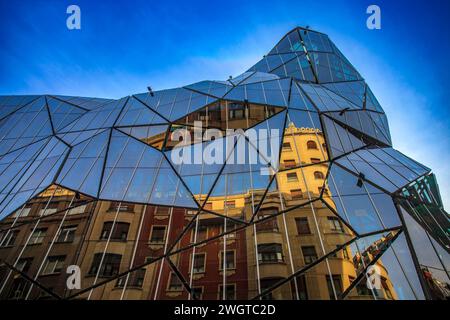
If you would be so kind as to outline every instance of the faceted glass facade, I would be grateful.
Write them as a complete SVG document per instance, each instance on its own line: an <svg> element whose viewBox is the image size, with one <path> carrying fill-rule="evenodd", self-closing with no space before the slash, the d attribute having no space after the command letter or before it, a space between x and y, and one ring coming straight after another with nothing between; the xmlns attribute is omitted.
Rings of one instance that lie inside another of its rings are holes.
<svg viewBox="0 0 450 320"><path fill-rule="evenodd" d="M444 210L435 178L429 169L392 148L388 124L384 111L365 81L325 34L297 27L290 32L261 60L240 76L224 81L203 81L178 88L132 95L117 100L61 96L0 96L0 299L295 299L359 299L388 300L413 299L447 299L450 295L449 216ZM189 164L173 162L174 152L191 158L197 148L207 150L212 144L224 147L214 154L219 163L209 163L197 158ZM196 135L194 124L200 122L204 130L213 128L220 132L237 129L232 146L217 143L228 138L212 139L202 131ZM233 150L239 145L244 147L243 162L235 162ZM265 137L247 135L250 129L268 129ZM277 164L261 156L267 152L278 153ZM183 128L184 136L174 142L172 134ZM260 161L251 161L257 155Z"/></svg>

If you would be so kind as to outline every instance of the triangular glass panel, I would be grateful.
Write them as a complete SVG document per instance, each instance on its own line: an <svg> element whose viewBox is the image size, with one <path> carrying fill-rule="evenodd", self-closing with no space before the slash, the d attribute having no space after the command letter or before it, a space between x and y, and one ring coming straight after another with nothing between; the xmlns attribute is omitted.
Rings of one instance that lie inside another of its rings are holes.
<svg viewBox="0 0 450 320"><path fill-rule="evenodd" d="M320 85L312 84L299 84L299 85L314 104L316 108L323 112L332 111L336 111L352 109L358 109L358 106L345 99L331 91Z"/></svg>
<svg viewBox="0 0 450 320"><path fill-rule="evenodd" d="M269 55L287 53L299 51L303 52L304 51L299 34L298 33L297 29L294 29L294 30L285 36L269 53Z"/></svg>
<svg viewBox="0 0 450 320"><path fill-rule="evenodd" d="M117 121L116 126L133 126L140 125L159 124L163 124L168 122L134 97L130 97Z"/></svg>
<svg viewBox="0 0 450 320"><path fill-rule="evenodd" d="M335 158L343 154L348 153L363 147L366 145L363 140L350 133L348 129L344 128L326 116L322 116L322 121L324 125L328 144L332 157Z"/></svg>
<svg viewBox="0 0 450 320"><path fill-rule="evenodd" d="M56 138L51 138L46 141L45 146L36 154L32 156L33 162L22 165L21 174L18 179L13 179L14 185L8 184L2 190L0 197L1 201L0 208L0 219L8 215L22 205L27 201L42 191L53 183L69 149L67 146ZM29 148L27 147L25 151Z"/></svg>
<svg viewBox="0 0 450 320"><path fill-rule="evenodd" d="M56 136L68 144L72 146L74 146L108 129L93 129L95 130L91 130L72 132L57 134Z"/></svg>
<svg viewBox="0 0 450 320"><path fill-rule="evenodd" d="M274 80L238 86L234 88L224 96L225 99L239 101L246 101L253 103L277 106L287 107L288 103L289 91L291 80L287 77L286 79Z"/></svg>
<svg viewBox="0 0 450 320"><path fill-rule="evenodd" d="M87 111L74 106L74 105L63 102L64 101L53 99L55 98L47 97L47 103L50 115L52 121L53 127L56 131L66 126L74 121Z"/></svg>
<svg viewBox="0 0 450 320"><path fill-rule="evenodd" d="M72 123L58 130L58 133L62 133L78 131L97 129L107 128L112 127L115 123L124 105L128 100L130 98L126 97L121 99L106 103L97 108L86 113Z"/></svg>
<svg viewBox="0 0 450 320"><path fill-rule="evenodd" d="M366 109L380 112L384 113L384 111L376 98L371 90L369 86L366 86L366 99L365 97L366 105Z"/></svg>
<svg viewBox="0 0 450 320"><path fill-rule="evenodd" d="M270 72L282 77L291 77L297 80L303 80L312 82L316 82L316 79L314 75L312 70L311 65L305 54L297 54L296 58L290 60L284 64L273 70Z"/></svg>
<svg viewBox="0 0 450 320"><path fill-rule="evenodd" d="M151 146L160 150L162 149L166 140L166 136L168 132L169 125L153 125L151 126L144 126L124 127L116 128L118 130L134 137Z"/></svg>
<svg viewBox="0 0 450 320"><path fill-rule="evenodd" d="M314 107L309 99L303 92L300 88L297 82L293 81L291 87L289 106L289 109L295 109L313 111L317 111Z"/></svg>
<svg viewBox="0 0 450 320"><path fill-rule="evenodd" d="M112 99L96 98L69 96L53 95L52 97L63 101L77 106L87 111L96 109L106 104L115 101Z"/></svg>
<svg viewBox="0 0 450 320"><path fill-rule="evenodd" d="M335 83L323 84L323 86L337 94L345 98L362 109L364 105L365 85L364 81L352 81L350 82L341 82Z"/></svg>
<svg viewBox="0 0 450 320"><path fill-rule="evenodd" d="M36 99L40 97L36 95L25 95L23 96L0 96L0 119L1 119L7 116L22 107Z"/></svg>
<svg viewBox="0 0 450 320"><path fill-rule="evenodd" d="M215 97L220 98L224 96L227 92L233 88L234 87L230 84L225 82L215 81L211 81L208 80L199 82L186 86L185 87L185 88Z"/></svg>
<svg viewBox="0 0 450 320"><path fill-rule="evenodd" d="M275 75L275 74L260 72L259 71L253 73L248 77L239 83L239 85L242 85L247 84L260 82L279 79L279 76Z"/></svg>
<svg viewBox="0 0 450 320"><path fill-rule="evenodd" d="M327 35L317 32L309 30L299 30L300 35L305 45L307 51L315 51L328 52L332 52L332 49L330 41Z"/></svg>
<svg viewBox="0 0 450 320"><path fill-rule="evenodd" d="M108 142L110 134L110 130L108 130L91 137L73 147L56 181L60 185L68 188L91 196L97 198L103 167L108 146Z"/></svg>
<svg viewBox="0 0 450 320"><path fill-rule="evenodd" d="M0 155L5 154L32 143L43 139L52 135L52 130L50 121L46 107L45 97L43 96L38 99L18 110L0 121Z"/></svg>
<svg viewBox="0 0 450 320"><path fill-rule="evenodd" d="M397 227L401 225L396 208L391 197L380 190L365 182L360 178L350 173L337 165L333 164L330 171L325 187L327 191L323 195L323 201L353 228L357 233L362 234Z"/></svg>

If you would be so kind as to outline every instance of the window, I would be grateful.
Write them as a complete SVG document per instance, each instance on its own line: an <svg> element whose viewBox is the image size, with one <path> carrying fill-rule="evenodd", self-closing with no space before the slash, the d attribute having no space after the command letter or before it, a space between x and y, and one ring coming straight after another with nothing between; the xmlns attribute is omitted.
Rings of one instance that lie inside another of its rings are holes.
<svg viewBox="0 0 450 320"><path fill-rule="evenodd" d="M169 215L170 209L169 207L156 207L155 210L155 214L158 215Z"/></svg>
<svg viewBox="0 0 450 320"><path fill-rule="evenodd" d="M9 232L5 230L5 234L2 238L0 242L1 244L2 242L2 247L4 247L13 246L18 236L19 232L19 230L14 230Z"/></svg>
<svg viewBox="0 0 450 320"><path fill-rule="evenodd" d="M67 226L61 228L57 239L57 242L61 242L70 243L74 241L76 229L77 229L77 226Z"/></svg>
<svg viewBox="0 0 450 320"><path fill-rule="evenodd" d="M349 254L347 248L348 247L345 247L341 250L343 251L343 255L344 259L349 260L350 260Z"/></svg>
<svg viewBox="0 0 450 320"><path fill-rule="evenodd" d="M17 270L24 272L22 273L26 273L28 272L33 260L33 258L22 258L17 262L16 267Z"/></svg>
<svg viewBox="0 0 450 320"><path fill-rule="evenodd" d="M289 142L284 142L282 145L282 151L290 151L292 150L291 145Z"/></svg>
<svg viewBox="0 0 450 320"><path fill-rule="evenodd" d="M168 290L171 291L182 291L183 289L182 283L181 281L175 273L171 273L170 276Z"/></svg>
<svg viewBox="0 0 450 320"><path fill-rule="evenodd" d="M296 166L296 161L292 159L288 159L290 160L284 160L284 167L287 168L291 168Z"/></svg>
<svg viewBox="0 0 450 320"><path fill-rule="evenodd" d="M110 237L111 240L120 241L126 241L128 233L129 227L129 223L119 222L115 223L111 222L105 222L103 226L102 232L100 238L102 240L106 240Z"/></svg>
<svg viewBox="0 0 450 320"><path fill-rule="evenodd" d="M324 179L324 175L323 173L319 171L315 171L314 174L314 178L317 180L322 180Z"/></svg>
<svg viewBox="0 0 450 320"><path fill-rule="evenodd" d="M201 300L203 295L203 287L193 287L191 293L192 291L192 298L196 300Z"/></svg>
<svg viewBox="0 0 450 320"><path fill-rule="evenodd" d="M30 214L31 208L32 207L27 207L23 208L22 210L22 208L16 211L16 212L11 216L15 218L18 217L26 217Z"/></svg>
<svg viewBox="0 0 450 320"><path fill-rule="evenodd" d="M311 158L310 161L311 159L311 163L319 163L322 161L318 158Z"/></svg>
<svg viewBox="0 0 450 320"><path fill-rule="evenodd" d="M41 229L36 229L33 233L30 238L29 244L33 245L34 244L41 244L46 236L47 228L39 228Z"/></svg>
<svg viewBox="0 0 450 320"><path fill-rule="evenodd" d="M273 215L277 214L278 210L275 208L266 208L268 209L263 209L257 214L258 220L266 218L265 220L261 222L256 224L255 227L257 232L278 232L278 227L277 218ZM271 216L273 216L274 217L270 218L267 218Z"/></svg>
<svg viewBox="0 0 450 320"><path fill-rule="evenodd" d="M278 278L267 278L265 279L261 279L260 281L261 291L265 291L273 286L282 279ZM270 291L261 298L264 300L272 300L274 299L273 292L274 291Z"/></svg>
<svg viewBox="0 0 450 320"><path fill-rule="evenodd" d="M119 272L122 255L118 254L106 253L103 260L102 264L100 265L103 253L95 253L92 264L88 275L96 275L98 271L100 277L111 277L117 275Z"/></svg>
<svg viewBox="0 0 450 320"><path fill-rule="evenodd" d="M308 151L310 149L318 149L317 144L315 141L309 140L311 141L307 141L307 147Z"/></svg>
<svg viewBox="0 0 450 320"><path fill-rule="evenodd" d="M235 208L236 207L235 200L229 200L225 202L225 207L231 209L231 208Z"/></svg>
<svg viewBox="0 0 450 320"><path fill-rule="evenodd" d="M141 268L129 274L128 279L128 283L127 281L127 277L126 275L122 277L119 278L116 283L116 287L124 287L126 282L127 282L127 287L141 288L143 286L146 270L145 268Z"/></svg>
<svg viewBox="0 0 450 320"><path fill-rule="evenodd" d="M291 172L293 173L287 173L287 181L290 182L297 182L298 180L297 173L295 172Z"/></svg>
<svg viewBox="0 0 450 320"><path fill-rule="evenodd" d="M342 287L341 276L339 275L332 275L333 283L336 294L339 298L339 295L343 292ZM335 300L335 297L333 292L333 288L330 277L329 275L326 275L327 286L328 288L330 300Z"/></svg>
<svg viewBox="0 0 450 320"><path fill-rule="evenodd" d="M163 244L165 240L165 236L166 226L153 226L150 239L150 243L155 244Z"/></svg>
<svg viewBox="0 0 450 320"><path fill-rule="evenodd" d="M305 264L308 264L312 263L318 259L317 254L314 246L303 246L301 247L304 259Z"/></svg>
<svg viewBox="0 0 450 320"><path fill-rule="evenodd" d="M303 199L303 194L302 189L293 189L290 191L292 199Z"/></svg>
<svg viewBox="0 0 450 320"><path fill-rule="evenodd" d="M56 213L57 211L58 210L56 205L50 205L45 208L40 209L39 215L42 216L47 216Z"/></svg>
<svg viewBox="0 0 450 320"><path fill-rule="evenodd" d="M208 236L208 227L205 225L199 225L197 228L197 232L196 239L195 237L195 233L196 229L194 228L193 227L192 234L192 242L194 242L194 238L196 243L197 242L198 242L206 240Z"/></svg>
<svg viewBox="0 0 450 320"><path fill-rule="evenodd" d="M235 269L235 251L231 250L227 251L226 250L225 263L226 270L230 270ZM221 251L220 257L220 261L219 270L223 270L223 263L224 265L223 256L223 251Z"/></svg>
<svg viewBox="0 0 450 320"><path fill-rule="evenodd" d="M204 253L198 253L194 255L193 270L193 272L194 274L199 273L204 273L205 271L206 254Z"/></svg>
<svg viewBox="0 0 450 320"><path fill-rule="evenodd" d="M331 231L336 232L343 233L344 231L342 225L340 221L337 217L333 217L329 216L331 217L327 217Z"/></svg>
<svg viewBox="0 0 450 320"><path fill-rule="evenodd" d="M116 201L112 201L110 205L109 210L111 211L118 212L116 211L123 212L133 212L134 210L134 204L117 202Z"/></svg>
<svg viewBox="0 0 450 320"><path fill-rule="evenodd" d="M296 225L298 234L301 235L306 235L311 234L311 233L307 217L298 217L300 218L295 218Z"/></svg>
<svg viewBox="0 0 450 320"><path fill-rule="evenodd" d="M302 300L308 300L307 286L306 281L305 275L304 274L297 277L297 288L299 295L299 299Z"/></svg>
<svg viewBox="0 0 450 320"><path fill-rule="evenodd" d="M236 292L235 288L236 288L235 284L227 284L225 287L225 299L223 300L235 300L236 298ZM219 285L219 300L221 300L224 298L223 285Z"/></svg>
<svg viewBox="0 0 450 320"><path fill-rule="evenodd" d="M52 256L47 258L47 260L42 273L43 275L56 274L61 272L63 268L66 256Z"/></svg>
<svg viewBox="0 0 450 320"><path fill-rule="evenodd" d="M84 213L86 210L86 205L80 205L82 206L78 206L69 210L68 215L75 215Z"/></svg>
<svg viewBox="0 0 450 320"><path fill-rule="evenodd" d="M204 205L204 209L207 210L212 210L212 202L208 202Z"/></svg>
<svg viewBox="0 0 450 320"><path fill-rule="evenodd" d="M261 244L259 245L258 246L258 261L261 263L272 263L283 262L282 244Z"/></svg>

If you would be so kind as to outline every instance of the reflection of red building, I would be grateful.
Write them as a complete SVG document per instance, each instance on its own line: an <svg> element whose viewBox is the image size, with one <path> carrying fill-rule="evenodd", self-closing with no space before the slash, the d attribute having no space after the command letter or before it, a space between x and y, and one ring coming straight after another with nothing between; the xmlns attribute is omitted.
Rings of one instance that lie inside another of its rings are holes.
<svg viewBox="0 0 450 320"><path fill-rule="evenodd" d="M178 240L179 236L195 216L195 212L191 212L185 209L157 207L148 206L144 217L141 235L136 254L135 265L139 265L161 255L176 243L173 250L178 250L189 247L194 241L194 233L197 227L196 243L216 237L221 233L224 219L216 216L204 214L196 227L195 221L182 238ZM177 254L170 256L170 261L176 266L186 282L192 286L195 295L204 299L218 299L222 295L221 290L224 278L222 257L224 249L224 236L192 248L186 249ZM227 255L226 259L227 267L225 282L228 296L240 299L248 299L247 278L247 261L245 231L243 230L227 235L226 251ZM188 299L189 295L173 272L167 260L160 260L154 264L152 278L153 287L149 294L149 299Z"/></svg>

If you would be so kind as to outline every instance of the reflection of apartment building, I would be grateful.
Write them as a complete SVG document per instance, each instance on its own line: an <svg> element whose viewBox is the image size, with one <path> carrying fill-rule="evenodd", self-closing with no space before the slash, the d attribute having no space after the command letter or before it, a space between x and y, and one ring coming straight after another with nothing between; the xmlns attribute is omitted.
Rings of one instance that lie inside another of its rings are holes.
<svg viewBox="0 0 450 320"><path fill-rule="evenodd" d="M26 207L19 221L24 222L39 215L56 214L39 222L31 234L32 223L18 227L6 238L0 252L2 259L14 262L30 234L30 240L17 265L22 271L46 285L60 295L68 296L76 292L67 290L65 269L72 264L81 266L82 289L111 278L122 272L158 258L171 248L181 251L167 259L160 259L155 262L81 295L81 299L187 299L191 297L169 264L176 266L185 282L192 288L191 298L212 299L247 299L256 296L279 281L354 238L352 231L337 218L330 208L318 201L299 207L310 199L318 198L324 184L328 167L323 163L327 158L323 135L317 129L299 128L290 125L286 132L281 155L281 171L277 173L276 181L279 191L268 191L257 215L253 217L253 208L262 200L264 190L249 190L245 193L210 196L204 206L205 210L192 222L196 212L180 208L160 207L105 201L93 203L72 210L64 217L67 208L76 195L71 192L51 194L51 189ZM358 275L361 257L347 247L264 297L274 299L333 299L345 290ZM13 275L0 295L5 298L26 297L30 286L20 277ZM395 292L384 269L383 292L379 294L379 298L396 299ZM349 295L350 300L371 298L370 292L359 284L357 292ZM366 263L370 262L381 244L376 244L364 252ZM249 221L253 218L265 220L245 228L238 221ZM36 298L43 294L35 287L28 298ZM2 226L8 226L15 220L11 217L3 222ZM178 237L191 221L191 226L182 237ZM2 280L7 276L7 268L2 268ZM239 228L224 237L218 235ZM288 213L275 215L286 209ZM195 243L203 243L183 250Z"/></svg>

